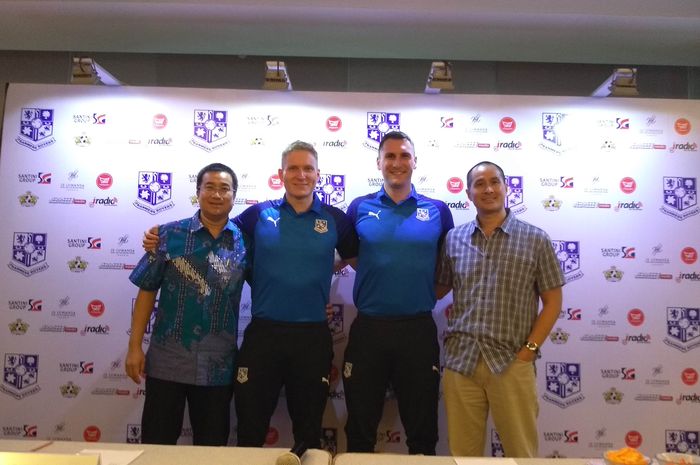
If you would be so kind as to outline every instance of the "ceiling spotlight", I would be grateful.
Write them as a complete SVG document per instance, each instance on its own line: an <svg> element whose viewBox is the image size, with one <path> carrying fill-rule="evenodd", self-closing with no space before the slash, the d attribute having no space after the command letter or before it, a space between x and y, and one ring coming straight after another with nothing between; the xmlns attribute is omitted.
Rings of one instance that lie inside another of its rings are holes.
<svg viewBox="0 0 700 465"><path fill-rule="evenodd" d="M637 88L637 68L615 68L612 73L591 95L595 97L605 97L609 96L620 97L632 97L640 95Z"/></svg>
<svg viewBox="0 0 700 465"><path fill-rule="evenodd" d="M454 86L452 76L452 68L451 63L444 61L433 61L428 76L425 89L425 93L429 93L434 94L439 93L443 90L454 90Z"/></svg>
<svg viewBox="0 0 700 465"><path fill-rule="evenodd" d="M286 67L285 62L276 60L278 61L266 61L266 66L265 79L263 89L268 90L292 90L292 87Z"/></svg>
<svg viewBox="0 0 700 465"><path fill-rule="evenodd" d="M119 80L89 57L76 57L72 57L71 70L71 75L70 84L90 84L88 85L98 84L114 86L123 85Z"/></svg>

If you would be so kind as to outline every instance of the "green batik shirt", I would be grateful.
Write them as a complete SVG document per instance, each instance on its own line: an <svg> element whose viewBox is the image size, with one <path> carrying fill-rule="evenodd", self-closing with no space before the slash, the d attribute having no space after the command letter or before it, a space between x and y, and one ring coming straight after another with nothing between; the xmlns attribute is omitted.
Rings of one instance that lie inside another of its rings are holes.
<svg viewBox="0 0 700 465"><path fill-rule="evenodd" d="M242 288L248 265L248 261L243 234L230 220L216 240L201 223L198 211L193 217L159 226L159 245L155 254L144 254L129 278L139 288L150 291L160 290L155 317L146 358L146 372L148 376L169 381L204 386L232 385L236 350L239 308Z"/></svg>

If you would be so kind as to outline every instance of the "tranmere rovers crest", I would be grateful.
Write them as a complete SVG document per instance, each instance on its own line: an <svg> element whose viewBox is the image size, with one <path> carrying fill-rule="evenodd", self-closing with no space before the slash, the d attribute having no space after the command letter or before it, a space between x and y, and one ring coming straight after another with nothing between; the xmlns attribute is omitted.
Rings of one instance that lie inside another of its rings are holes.
<svg viewBox="0 0 700 465"><path fill-rule="evenodd" d="M139 171L137 188L138 194L137 200L134 202L134 206L153 215L174 207L174 203L171 201L172 195L172 173L167 172Z"/></svg>
<svg viewBox="0 0 700 465"><path fill-rule="evenodd" d="M583 273L580 270L580 258L579 241L572 241L552 240L552 245L561 269L564 274L567 283L583 277Z"/></svg>
<svg viewBox="0 0 700 465"><path fill-rule="evenodd" d="M367 112L367 138L379 144L386 133L400 130L400 113L382 112Z"/></svg>
<svg viewBox="0 0 700 465"><path fill-rule="evenodd" d="M524 203L524 195L523 176L506 176L507 191L506 204L505 206L510 209L512 213L519 214L527 210L527 208Z"/></svg>
<svg viewBox="0 0 700 465"><path fill-rule="evenodd" d="M20 135L16 138L16 142L35 151L50 145L56 141L53 136L54 120L54 110L46 108L22 108L20 119Z"/></svg>
<svg viewBox="0 0 700 465"><path fill-rule="evenodd" d="M681 221L698 214L700 210L697 205L697 178L693 177L671 177L663 176L663 204L661 212Z"/></svg>
<svg viewBox="0 0 700 465"><path fill-rule="evenodd" d="M698 455L700 455L700 431L696 430L679 430L674 429L670 430L665 430L665 450L669 452L674 452Z"/></svg>
<svg viewBox="0 0 700 465"><path fill-rule="evenodd" d="M557 362L547 362L545 369L546 384L547 388L545 394L542 396L544 400L548 401L562 408L566 408L585 399L581 392L581 368L579 363Z"/></svg>
<svg viewBox="0 0 700 465"><path fill-rule="evenodd" d="M321 174L317 182L314 192L323 203L341 208L345 207L345 175Z"/></svg>
<svg viewBox="0 0 700 465"><path fill-rule="evenodd" d="M219 148L228 143L226 139L227 135L227 122L228 112L222 110L200 109L194 110L193 129L193 139L189 142L195 146L209 152Z"/></svg>
<svg viewBox="0 0 700 465"><path fill-rule="evenodd" d="M676 307L667 307L667 336L664 340L664 343L683 352L687 352L700 346L700 308Z"/></svg>
<svg viewBox="0 0 700 465"><path fill-rule="evenodd" d="M47 233L21 232L15 232L13 237L12 254L12 261L7 265L10 269L28 277L34 274L48 269L49 265L45 262L47 253Z"/></svg>
<svg viewBox="0 0 700 465"><path fill-rule="evenodd" d="M19 399L38 392L40 388L37 383L38 381L38 354L31 354L6 353L4 357L4 366L3 381L0 390L5 393Z"/></svg>

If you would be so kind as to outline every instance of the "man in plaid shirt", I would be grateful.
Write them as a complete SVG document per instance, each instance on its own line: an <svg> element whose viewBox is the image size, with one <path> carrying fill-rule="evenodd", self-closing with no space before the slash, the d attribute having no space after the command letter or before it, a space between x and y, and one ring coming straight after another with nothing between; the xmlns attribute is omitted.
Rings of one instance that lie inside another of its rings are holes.
<svg viewBox="0 0 700 465"><path fill-rule="evenodd" d="M537 419L538 407L534 361L560 313L562 302L562 287L565 281L548 235L540 229L518 219L505 207L506 185L504 171L494 163L486 161L473 166L467 174L467 193L477 210L476 219L449 231L442 249L435 283L440 298L453 289L453 307L448 316L447 331L444 343L445 365L443 384L448 423L448 437L451 454L458 456L482 456L484 451L487 417L490 411L504 448L505 455L511 457L536 457L538 449Z"/></svg>

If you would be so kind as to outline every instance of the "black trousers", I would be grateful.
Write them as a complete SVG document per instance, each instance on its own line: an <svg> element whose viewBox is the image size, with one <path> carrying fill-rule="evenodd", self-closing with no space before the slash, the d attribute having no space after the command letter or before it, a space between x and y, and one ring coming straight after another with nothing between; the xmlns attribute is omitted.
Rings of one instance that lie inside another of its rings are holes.
<svg viewBox="0 0 700 465"><path fill-rule="evenodd" d="M230 429L230 405L234 386L201 386L179 383L150 377L146 377L146 394L142 417L142 443L175 445L181 433L185 403L187 403L193 435L193 445L223 446L227 445Z"/></svg>
<svg viewBox="0 0 700 465"><path fill-rule="evenodd" d="M389 385L393 386L398 402L399 413L406 435L406 441L410 454L436 455L435 449L438 438L437 413L440 375L439 347L437 337L437 329L430 312L407 318L381 318L371 317L360 313L351 326L343 370L343 378L348 416L346 425L347 445L348 452L374 452L377 435L377 428L382 416L386 392Z"/></svg>
<svg viewBox="0 0 700 465"><path fill-rule="evenodd" d="M333 356L332 336L326 322L316 323L285 323L254 318L245 331L243 342L238 355L238 372L234 382L235 404L238 421L238 446L260 447L264 444L271 418L277 405L282 386L285 387L288 412L291 419L295 446L302 444L309 448L320 448L323 415L328 398L330 370Z"/></svg>

